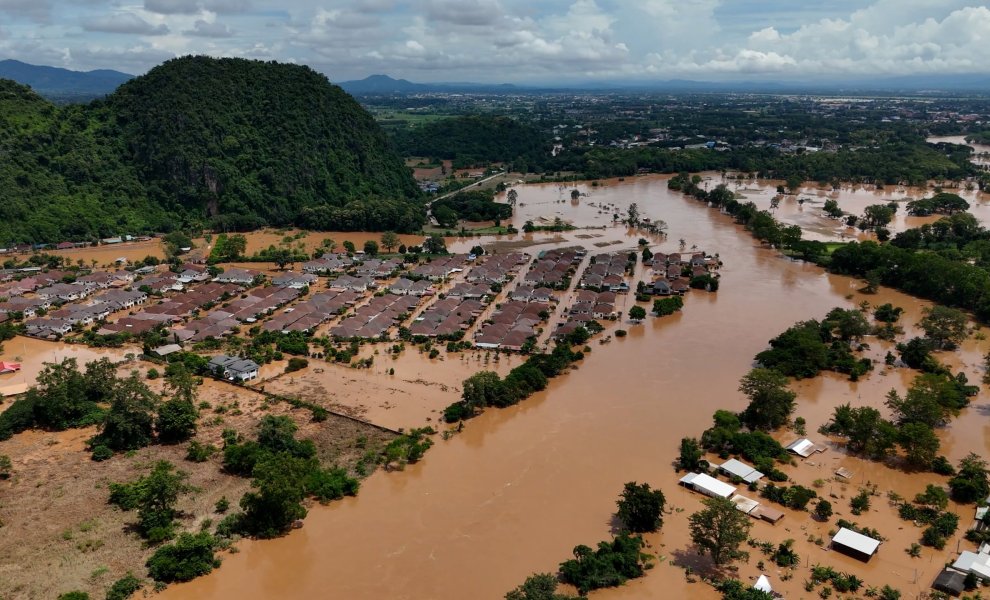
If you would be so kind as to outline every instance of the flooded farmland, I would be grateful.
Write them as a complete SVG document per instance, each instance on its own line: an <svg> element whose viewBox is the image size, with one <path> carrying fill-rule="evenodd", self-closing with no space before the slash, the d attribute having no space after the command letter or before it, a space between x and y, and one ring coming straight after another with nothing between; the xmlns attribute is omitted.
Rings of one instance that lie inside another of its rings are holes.
<svg viewBox="0 0 990 600"><path fill-rule="evenodd" d="M501 244L529 244L529 252L581 243L593 251L631 250L642 233L611 224L613 215L636 201L643 216L668 222L668 239L653 238L653 250L676 251L680 244L720 255L725 264L718 293L689 292L682 314L623 326L630 336L595 348L574 371L553 381L548 389L512 408L486 411L449 440L439 440L423 461L399 473L379 472L364 482L359 497L312 509L303 528L274 541L238 543L239 553L224 556L224 565L212 575L167 589L161 596L172 599L215 598L499 598L533 572L553 571L577 543L592 545L610 535L616 498L624 482L636 479L664 490L671 510L661 533L647 536L658 565L644 577L618 589L594 593L596 598L716 598L708 585L688 582L681 565L702 565L690 544L686 516L700 507L699 496L677 486L673 465L681 437L699 435L717 408L741 410L746 401L736 388L767 340L800 319L820 318L833 306L891 302L908 310L903 322L909 332L925 303L888 289L867 297L857 293L861 282L826 274L818 267L788 260L759 246L727 217L667 189L665 177L645 177L577 187L587 195L572 202L568 189L555 185L521 186L515 224L561 218L580 226L602 227L559 234L541 233L503 237ZM821 548L807 538L828 535L829 525L814 522L807 513L790 511L780 524L755 523L751 537L776 542L792 537L802 562L794 578L783 582L775 568L768 571L775 589L790 598L811 597L802 589L809 564L824 563L860 576L870 587L889 584L912 598L928 587L949 553L926 550L915 560L903 551L920 536L920 529L898 519L882 497L876 497L871 512L858 518L889 538L869 565ZM848 498L869 481L908 498L936 479L932 474L910 474L847 456L832 446L826 453L784 469L796 482L808 485L822 478L821 494L835 494L839 515L848 518ZM881 366L888 345L872 338L869 356L881 359L875 371L856 384L831 375L799 383L797 416L806 417L811 437L838 403L880 406L887 389L904 389L913 374ZM944 451L954 460L971 451L988 453L990 413L982 393L943 434ZM977 383L986 342L972 339L945 361ZM740 567L739 578L751 582L757 574L757 554ZM851 483L836 483L830 474L841 465L855 473ZM478 243L476 237L452 244L456 250ZM966 524L969 507L957 510ZM955 549L959 533L946 546Z"/></svg>

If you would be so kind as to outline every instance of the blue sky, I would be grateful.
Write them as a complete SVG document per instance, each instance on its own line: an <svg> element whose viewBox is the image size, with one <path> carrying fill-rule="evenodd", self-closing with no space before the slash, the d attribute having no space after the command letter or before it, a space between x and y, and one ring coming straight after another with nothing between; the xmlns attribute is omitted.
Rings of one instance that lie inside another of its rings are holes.
<svg viewBox="0 0 990 600"><path fill-rule="evenodd" d="M382 73L417 81L465 81L546 84L591 80L724 79L843 78L922 74L973 74L990 72L990 62L982 58L990 44L990 7L971 0L484 0L119 0L0 0L0 57L81 70L111 68L138 74L169 58L189 54L246 57L308 64L338 81Z"/></svg>

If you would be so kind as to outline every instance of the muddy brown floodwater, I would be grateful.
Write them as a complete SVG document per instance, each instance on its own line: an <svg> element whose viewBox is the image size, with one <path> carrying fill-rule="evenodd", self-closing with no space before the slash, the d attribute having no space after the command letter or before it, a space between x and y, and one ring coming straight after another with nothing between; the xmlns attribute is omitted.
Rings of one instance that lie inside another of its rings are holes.
<svg viewBox="0 0 990 600"><path fill-rule="evenodd" d="M643 215L668 221L670 240L653 246L674 251L680 239L723 257L722 284L717 294L691 293L681 314L626 327L630 335L594 349L576 370L553 381L547 390L512 408L488 411L468 424L461 434L437 443L422 462L399 473L377 473L364 482L359 496L312 510L303 528L275 541L243 541L212 575L167 589L161 596L171 599L234 598L245 600L268 598L428 599L499 598L533 572L554 570L576 544L593 544L609 536L616 495L626 480L644 481L663 490L672 509L662 532L647 538L661 560L645 577L616 590L596 592L595 598L716 598L710 586L688 583L683 570L670 563L699 564L687 534L687 516L701 505L697 496L677 486L673 464L681 437L699 435L717 408L741 410L746 402L735 388L767 340L800 319L821 318L832 306L852 306L865 298L854 293L861 284L760 248L728 218L667 190L664 177L643 177L594 188L578 186L591 194L572 205L568 192L553 185L520 187L518 221L558 213L578 224L605 225L605 230L569 232L558 245L620 241L606 251L633 247L640 234L610 225L612 204L621 210L636 201ZM761 540L795 539L805 564L791 581L780 581L775 570L769 573L775 588L791 598L812 597L803 588L808 563L826 563L858 575L870 585L890 584L913 597L928 586L948 553L928 553L913 562L903 551L921 532L896 518L881 497L860 521L878 528L889 538L871 564L863 564L806 542L807 534L827 535L828 525L815 524L806 513L791 512L777 527L756 522L750 535ZM898 371L883 375L879 369L854 386L838 376L800 383L797 416L806 416L811 436L838 402L879 404L890 387L904 388L910 377ZM846 456L834 447L819 458L786 469L795 480L809 485L841 464L855 471L854 484L829 483L821 492L847 497L868 480L906 496L922 489L932 476L912 475ZM988 452L985 401L980 397L944 435L952 439L946 449L953 458L971 451ZM971 381L979 381L978 363L987 343L970 341L953 360L965 366ZM885 289L870 302L891 302L909 309L908 326L916 319L925 303ZM739 574L752 582L759 553ZM841 514L848 511L848 501L832 500ZM870 356L883 355L883 344L876 343ZM963 524L972 516L962 508ZM529 241L550 239L539 233Z"/></svg>

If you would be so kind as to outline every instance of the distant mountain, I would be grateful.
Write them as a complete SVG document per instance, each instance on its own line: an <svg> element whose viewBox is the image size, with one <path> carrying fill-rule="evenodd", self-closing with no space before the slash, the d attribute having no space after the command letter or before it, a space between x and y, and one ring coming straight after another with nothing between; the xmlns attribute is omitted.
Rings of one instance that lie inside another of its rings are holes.
<svg viewBox="0 0 990 600"><path fill-rule="evenodd" d="M990 76L983 74L970 75L918 75L860 78L855 77L776 80L745 79L741 80L711 81L681 79L659 80L598 80L538 85L490 84L466 82L419 83L382 75L373 75L362 80L346 81L338 85L353 95L364 96L421 93L455 93L524 94L566 92L623 92L696 93L811 93L834 94L838 93L881 94L901 93L918 94L945 92L990 93Z"/></svg>
<svg viewBox="0 0 990 600"><path fill-rule="evenodd" d="M346 81L337 84L343 89L352 95L383 95L416 93L445 92L449 93L464 92L508 93L521 90L517 86L510 84L486 84L467 82L416 83L403 79L396 79L387 75L375 74L360 80Z"/></svg>
<svg viewBox="0 0 990 600"><path fill-rule="evenodd" d="M0 65L0 78L7 79L29 86L41 95L57 99L69 97L91 98L104 96L112 92L121 84L133 78L133 75L111 70L98 70L83 72L54 67L34 65L15 60L1 60Z"/></svg>

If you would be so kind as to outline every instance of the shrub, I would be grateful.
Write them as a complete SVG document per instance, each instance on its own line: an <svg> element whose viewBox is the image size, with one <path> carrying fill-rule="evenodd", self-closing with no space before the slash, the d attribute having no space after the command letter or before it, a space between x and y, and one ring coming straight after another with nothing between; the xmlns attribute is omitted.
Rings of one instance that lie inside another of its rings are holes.
<svg viewBox="0 0 990 600"><path fill-rule="evenodd" d="M207 461L210 457L218 451L216 447L210 444L203 444L194 440L189 445L187 449L186 460L199 463Z"/></svg>
<svg viewBox="0 0 990 600"><path fill-rule="evenodd" d="M90 600L90 597L88 593L80 591L73 591L65 593L58 596L58 600Z"/></svg>
<svg viewBox="0 0 990 600"><path fill-rule="evenodd" d="M110 448L105 445L100 444L94 447L92 451L91 458L94 461L99 462L107 460L113 457L114 453Z"/></svg>
<svg viewBox="0 0 990 600"><path fill-rule="evenodd" d="M644 572L641 551L644 543L641 537L622 533L609 542L599 542L597 550L583 545L575 547L573 553L575 557L560 564L561 580L576 587L582 595L586 595L589 591L602 588L619 586L629 579L642 576Z"/></svg>
<svg viewBox="0 0 990 600"><path fill-rule="evenodd" d="M5 455L0 455L0 479L8 479L12 473L13 468L11 460L9 456Z"/></svg>
<svg viewBox="0 0 990 600"><path fill-rule="evenodd" d="M146 562L150 575L155 581L168 583L175 582L187 581L210 572L219 565L219 561L214 555L216 541L209 533L204 532L196 534L182 533L175 542L161 547Z"/></svg>
<svg viewBox="0 0 990 600"><path fill-rule="evenodd" d="M128 574L114 583L107 592L106 600L126 600L131 597L134 593L141 589L142 585L141 581L129 572Z"/></svg>
<svg viewBox="0 0 990 600"><path fill-rule="evenodd" d="M293 357L289 359L287 364L285 368L285 373L289 373L301 370L308 367L309 363L307 359L297 357Z"/></svg>

